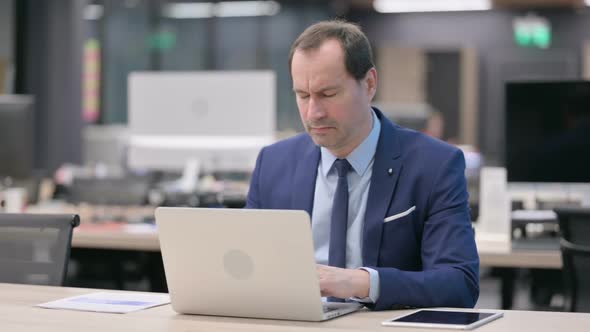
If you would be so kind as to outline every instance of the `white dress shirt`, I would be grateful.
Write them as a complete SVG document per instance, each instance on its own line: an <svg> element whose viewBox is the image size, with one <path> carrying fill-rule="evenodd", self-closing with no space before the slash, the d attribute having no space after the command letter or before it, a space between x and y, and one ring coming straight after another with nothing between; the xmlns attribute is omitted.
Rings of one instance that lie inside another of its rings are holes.
<svg viewBox="0 0 590 332"><path fill-rule="evenodd" d="M364 302L376 302L379 294L379 280L377 271L362 267L362 248L364 220L375 154L381 127L381 123L373 111L373 127L370 133L360 145L346 157L353 170L347 175L349 194L348 224L346 246L346 268L352 269L361 268L370 273L370 284L369 297L361 299L354 298L353 300ZM321 159L319 163L316 181L312 214L312 229L316 263L328 265L330 241L330 226L333 200L338 180L338 176L333 166L334 161L338 158L327 149L321 146Z"/></svg>

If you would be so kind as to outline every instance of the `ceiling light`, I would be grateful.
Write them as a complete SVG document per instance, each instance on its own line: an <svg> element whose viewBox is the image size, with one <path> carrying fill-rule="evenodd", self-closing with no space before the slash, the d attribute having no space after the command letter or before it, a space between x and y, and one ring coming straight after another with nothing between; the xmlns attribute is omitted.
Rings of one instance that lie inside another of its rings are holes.
<svg viewBox="0 0 590 332"><path fill-rule="evenodd" d="M169 18L178 19L201 18L207 18L213 16L213 3L171 3L163 6L162 11L163 16Z"/></svg>
<svg viewBox="0 0 590 332"><path fill-rule="evenodd" d="M235 17L258 16L269 16L276 15L280 10L280 4L275 1L237 1L233 2L219 2L216 8L216 16L223 17Z"/></svg>
<svg viewBox="0 0 590 332"><path fill-rule="evenodd" d="M424 12L455 11L466 11L487 10L491 9L491 4L490 0L374 0L374 8L377 12L384 13Z"/></svg>
<svg viewBox="0 0 590 332"><path fill-rule="evenodd" d="M238 17L261 16L270 16L278 14L280 10L280 4L275 1L223 1L216 3L207 2L195 3L171 3L163 5L162 14L164 17L176 19L184 19L207 18L216 16L219 17Z"/></svg>

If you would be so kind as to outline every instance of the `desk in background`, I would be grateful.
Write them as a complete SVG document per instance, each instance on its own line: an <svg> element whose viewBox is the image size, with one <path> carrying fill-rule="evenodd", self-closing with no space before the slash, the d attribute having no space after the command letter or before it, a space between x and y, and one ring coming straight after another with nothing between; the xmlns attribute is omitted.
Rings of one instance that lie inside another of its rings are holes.
<svg viewBox="0 0 590 332"><path fill-rule="evenodd" d="M157 235L157 231L154 227L146 225L121 224L118 226L108 226L110 225L88 227L82 226L75 229L72 243L72 247L83 248L126 250L151 251L160 251L159 243ZM562 267L561 255L559 250L519 250L501 251L488 248L484 245L478 244L478 249L481 266L498 267L559 269Z"/></svg>
<svg viewBox="0 0 590 332"><path fill-rule="evenodd" d="M160 252L160 247L157 233L156 226L152 224L138 224L116 223L104 223L100 224L89 224L81 225L80 228L75 230L73 234L72 243L73 248L117 250Z"/></svg>
<svg viewBox="0 0 590 332"><path fill-rule="evenodd" d="M514 249L507 251L500 251L490 249L478 244L478 251L480 259L480 265L488 267L522 268L558 269L562 268L562 260L560 250L553 249L547 250L526 250Z"/></svg>
<svg viewBox="0 0 590 332"><path fill-rule="evenodd" d="M124 217L128 220L140 220L147 217L153 217L155 207L134 207L125 209L121 207L98 207L63 205L46 207L32 207L26 212L33 213L75 213L81 216L82 225L75 229L72 242L73 248L83 248L144 251L159 252L160 250L156 229L153 225L140 223L90 223L85 221L94 219L97 210L111 209L111 214ZM542 250L499 250L478 242L477 244L481 266L524 268L537 268L560 269L562 265L560 251L556 249Z"/></svg>

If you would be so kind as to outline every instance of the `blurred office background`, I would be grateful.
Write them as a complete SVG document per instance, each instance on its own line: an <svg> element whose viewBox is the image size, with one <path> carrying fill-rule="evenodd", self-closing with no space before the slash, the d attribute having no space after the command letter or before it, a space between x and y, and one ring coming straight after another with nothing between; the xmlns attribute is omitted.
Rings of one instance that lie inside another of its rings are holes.
<svg viewBox="0 0 590 332"><path fill-rule="evenodd" d="M130 73L163 72L170 74L270 73L271 88L261 92L271 103L271 114L261 113L262 121L272 121L275 140L302 131L286 61L291 43L309 25L320 20L341 17L360 24L372 43L379 76L379 88L375 102L392 120L461 147L465 153L474 222L480 219L480 170L485 166L508 167L508 174L500 172L501 194L510 197L508 211L550 211L555 207L590 205L590 170L587 166L588 136L580 136L571 144L579 157L568 162L582 167L550 169L548 175L533 176L531 168L537 158L517 158L551 129L560 135L559 118L553 110L569 105L568 121L588 120L590 65L590 1L578 0L317 0L233 1L95 0L0 0L0 104L5 108L23 108L29 115L0 123L0 145L13 148L0 148L0 174L5 188L26 187L29 207L55 206L55 202L66 202L68 210L81 214L82 224L127 221L149 224L150 208L157 205L210 206L242 207L253 154L235 160L236 167L215 167L223 156L199 153L162 170L144 159L138 165L129 164L134 134L155 134L134 127L132 112L151 118L159 109L136 108L141 97L131 99ZM478 307L563 310L567 298L562 271L554 266L549 269L490 265L482 266L482 292ZM559 252L557 215L549 213L533 215L511 214L508 235L513 241L538 237L531 245ZM100 287L127 288L127 279L145 284L128 287L148 288L142 274L159 272L149 254L121 250L109 268L122 271L113 285L97 282ZM98 251L73 250L74 263L72 285L93 286L86 278L96 274L108 277ZM172 98L165 84L144 97ZM249 109L235 108L225 116L228 123ZM255 93L238 98L237 105L262 96ZM187 126L170 119L167 135L176 126ZM226 99L233 99L232 85L228 82ZM153 153L153 158L169 158L166 154ZM197 156L217 160L208 164ZM193 89L207 91L204 84ZM162 114L175 111L162 107ZM268 130L251 135L268 135Z"/></svg>

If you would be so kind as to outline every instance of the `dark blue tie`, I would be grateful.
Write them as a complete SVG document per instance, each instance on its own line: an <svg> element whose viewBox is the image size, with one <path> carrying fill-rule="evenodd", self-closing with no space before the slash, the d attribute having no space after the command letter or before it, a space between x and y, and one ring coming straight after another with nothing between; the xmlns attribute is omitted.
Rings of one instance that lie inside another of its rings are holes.
<svg viewBox="0 0 590 332"><path fill-rule="evenodd" d="M346 244L348 220L348 186L347 175L352 167L346 159L337 159L334 164L338 174L338 181L333 201L330 234L329 259L329 265L335 267L346 268ZM328 302L344 302L344 299L332 297L328 297Z"/></svg>
<svg viewBox="0 0 590 332"><path fill-rule="evenodd" d="M332 208L329 255L329 265L335 267L346 268L346 244L348 220L348 199L349 201L347 175L351 168L350 163L345 159L337 159L334 164L338 174L338 181L334 197Z"/></svg>

